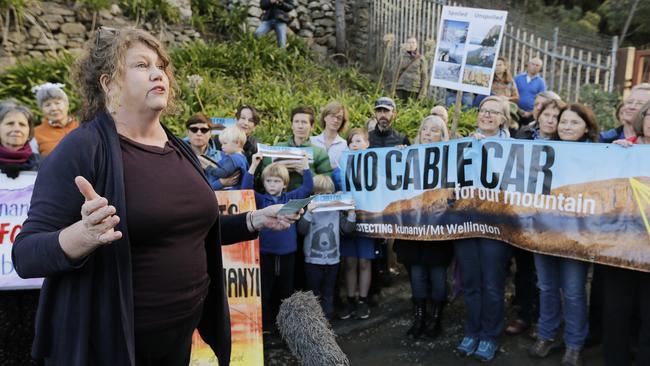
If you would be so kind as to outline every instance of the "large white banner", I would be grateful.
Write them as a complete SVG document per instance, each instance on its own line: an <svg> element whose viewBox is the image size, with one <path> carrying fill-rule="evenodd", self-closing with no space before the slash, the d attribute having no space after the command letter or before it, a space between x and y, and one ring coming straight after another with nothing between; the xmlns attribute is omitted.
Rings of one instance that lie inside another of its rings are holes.
<svg viewBox="0 0 650 366"><path fill-rule="evenodd" d="M431 76L431 85L440 87L486 95L490 94L495 65L501 43L507 15L507 11L499 11L486 9L444 6L442 12L436 49Z"/></svg>
<svg viewBox="0 0 650 366"><path fill-rule="evenodd" d="M19 176L15 179L8 178L5 174L0 173L0 290L41 288L43 279L22 279L17 275L12 262L11 253L14 241L21 229L23 223L27 217L34 185L36 178L36 172L21 172Z"/></svg>

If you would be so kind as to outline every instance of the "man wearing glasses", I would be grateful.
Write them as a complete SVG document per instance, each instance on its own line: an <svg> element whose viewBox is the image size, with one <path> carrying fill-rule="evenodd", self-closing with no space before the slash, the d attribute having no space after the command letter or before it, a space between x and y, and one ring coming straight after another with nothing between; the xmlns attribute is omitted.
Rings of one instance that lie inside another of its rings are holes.
<svg viewBox="0 0 650 366"><path fill-rule="evenodd" d="M621 125L616 128L601 132L599 138L599 142L608 143L621 139L625 139L636 136L632 122L635 116L644 104L650 101L650 83L643 83L632 87L629 94L624 100L619 113Z"/></svg>

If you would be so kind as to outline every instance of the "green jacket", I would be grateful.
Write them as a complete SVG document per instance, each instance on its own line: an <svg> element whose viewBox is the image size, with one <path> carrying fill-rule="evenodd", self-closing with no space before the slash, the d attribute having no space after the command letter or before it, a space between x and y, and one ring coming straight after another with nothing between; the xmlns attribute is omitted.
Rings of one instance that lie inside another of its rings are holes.
<svg viewBox="0 0 650 366"><path fill-rule="evenodd" d="M399 68L397 71L397 75L394 75L394 80L396 80L396 90L402 90L410 92L417 93L420 98L425 96L429 81L428 76L428 65L424 56L420 54L403 53L400 58L399 64Z"/></svg>
<svg viewBox="0 0 650 366"><path fill-rule="evenodd" d="M325 150L319 147L312 145L310 141L308 140L299 146L295 145L293 136L291 136L288 141L276 144L276 146L303 147L309 147L313 149L314 159L313 163L310 164L310 169L313 175L323 174L331 176L333 169L331 166L328 154ZM287 192L296 189L302 185L302 175L295 172L290 172L290 180L287 188ZM262 165L262 169L271 163L271 158L265 158Z"/></svg>

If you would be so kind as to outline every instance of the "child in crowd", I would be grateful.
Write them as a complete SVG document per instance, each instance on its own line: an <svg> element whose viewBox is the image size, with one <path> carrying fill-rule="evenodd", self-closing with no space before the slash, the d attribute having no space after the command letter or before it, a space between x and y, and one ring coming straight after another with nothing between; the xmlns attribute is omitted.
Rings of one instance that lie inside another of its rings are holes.
<svg viewBox="0 0 650 366"><path fill-rule="evenodd" d="M341 241L341 254L344 258L345 270L345 281L347 297L347 302L339 315L340 319L347 319L354 316L360 319L367 319L370 315L370 310L367 299L371 281L372 274L371 267L372 261L375 257L375 240L371 238L360 236L343 237ZM347 140L349 150L354 151L367 149L369 145L368 133L365 129L359 128L350 130ZM358 301L356 298L358 293Z"/></svg>
<svg viewBox="0 0 650 366"><path fill-rule="evenodd" d="M334 295L340 258L339 249L341 236L351 234L355 228L356 215L354 210L350 210L345 214L339 211L312 212L314 206L310 203L310 208L297 224L298 232L304 236L305 275L307 289L312 291L319 299L326 317L331 320L334 314ZM314 180L314 194L334 194L334 183L330 177L323 175L315 175Z"/></svg>
<svg viewBox="0 0 650 366"><path fill-rule="evenodd" d="M235 190L240 189L239 185L228 187L224 187L219 178L226 178L231 176L238 171L243 175L248 168L248 162L242 150L247 138L244 132L235 126L231 126L223 130L219 136L219 141L224 154L220 161L217 162L217 166L210 166L205 169L205 173L212 188L216 190L227 189Z"/></svg>
<svg viewBox="0 0 650 366"><path fill-rule="evenodd" d="M295 253L297 249L297 234L295 224L283 231L261 230L259 235L260 243L260 264L262 288L262 304L263 328L265 332L271 332L274 328L275 318L279 304L279 300L289 297L294 291L294 271ZM284 192L289 182L289 173L284 165L277 163L271 164L264 168L261 175L265 193L255 192L256 204L258 210L274 204L283 204L292 199L299 199L308 197L311 193L313 188L313 180L306 155L302 160L303 166L303 181L301 187L289 192ZM241 189L253 189L254 183L254 174L263 157L259 152L253 155L250 168L243 176Z"/></svg>

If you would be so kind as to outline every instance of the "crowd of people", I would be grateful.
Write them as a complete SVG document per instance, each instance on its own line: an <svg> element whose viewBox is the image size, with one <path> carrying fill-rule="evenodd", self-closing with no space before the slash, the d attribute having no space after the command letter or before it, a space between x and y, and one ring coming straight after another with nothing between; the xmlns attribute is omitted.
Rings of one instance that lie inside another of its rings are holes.
<svg viewBox="0 0 650 366"><path fill-rule="evenodd" d="M26 364L34 327L38 330L32 355L55 364L187 364L188 333L197 326L225 365L229 356L228 322L220 268L207 264L206 256L220 260L209 241L233 242L259 236L264 340L273 339L279 302L299 288L318 294L325 316L330 319L371 318L377 274L386 269L387 250L393 250L409 274L413 306L412 325L404 332L413 339L441 337L451 265L455 268L466 306L464 337L455 349L459 355L490 362L496 355L502 335L532 334L535 339L528 355L541 359L564 344L563 365L582 365L582 352L589 342L602 343L606 365L631 365L634 350L637 365L650 365L650 274L524 251L494 239L472 238L443 242L373 240L354 233L355 211L314 212L311 205L300 218L284 219L275 215L280 205L292 199L340 191L341 174L338 163L343 152L385 147L401 148L412 144L407 136L392 127L399 110L391 97L379 98L365 128L351 128L347 106L335 100L319 109L320 135L313 135L318 116L312 106L297 106L290 112L291 134L280 146L311 148L312 157L274 162L257 152L255 129L263 120L255 106L243 105L236 110L236 125L225 129L215 138L210 118L200 113L188 118L183 142L163 127L158 120L174 93L169 57L156 39L142 30L99 30L78 70L86 105L79 122L70 115L64 85L47 83L33 89L44 119L36 127L32 111L12 99L0 102L0 170L10 178L43 167L34 190L31 212L14 247L14 264L21 277L47 277L40 295L39 315L34 326L38 290L8 292L0 304L3 322L32 332L17 336L1 330L0 357L16 364ZM634 86L617 111L621 127L601 133L590 106L566 102L547 88L539 75L541 60L531 59L526 72L513 78L504 59L498 59L492 95L474 99L479 112L472 137L612 143L628 148L650 142L650 83ZM212 190L254 188L258 212L219 218ZM439 104L421 121L413 145L450 141L447 109ZM506 322L505 283L509 272L514 271L516 317ZM176 264L187 270L161 275L153 270ZM587 292L588 273L593 267L591 299ZM405 99L418 92L407 88L400 92ZM290 1L271 1L272 6L290 6ZM272 22L261 27L278 26Z"/></svg>

